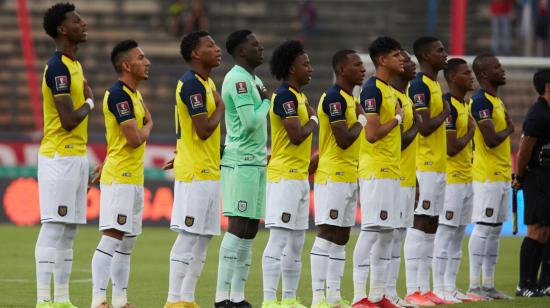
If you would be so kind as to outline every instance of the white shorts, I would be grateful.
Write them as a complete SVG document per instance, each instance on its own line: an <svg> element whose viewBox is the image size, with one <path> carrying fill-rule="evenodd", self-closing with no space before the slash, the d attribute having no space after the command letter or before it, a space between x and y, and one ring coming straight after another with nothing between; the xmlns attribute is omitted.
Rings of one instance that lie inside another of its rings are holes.
<svg viewBox="0 0 550 308"><path fill-rule="evenodd" d="M86 224L86 197L89 172L88 161L85 156L59 156L56 154L52 159L41 155L38 156L38 178L41 222L53 222L73 224Z"/></svg>
<svg viewBox="0 0 550 308"><path fill-rule="evenodd" d="M408 228L413 226L414 218L414 211L416 191L416 186L401 186L399 189L399 199L398 201L400 213L400 219L397 225L398 228Z"/></svg>
<svg viewBox="0 0 550 308"><path fill-rule="evenodd" d="M123 232L127 235L140 235L142 228L142 215L144 204L144 190L143 185L129 184L118 184L114 183L109 185L105 184L100 184L100 207L99 230L115 229Z"/></svg>
<svg viewBox="0 0 550 308"><path fill-rule="evenodd" d="M265 226L267 228L276 227L294 230L307 230L309 223L309 200L310 188L308 180L287 180L281 179L280 182L267 182L267 189L266 213Z"/></svg>
<svg viewBox="0 0 550 308"><path fill-rule="evenodd" d="M324 224L342 227L352 227L355 223L357 200L357 183L339 182L334 182L328 181L324 184L315 183L314 188L315 218L315 225L322 225Z"/></svg>
<svg viewBox="0 0 550 308"><path fill-rule="evenodd" d="M400 179L369 179L371 180L359 179L361 211L361 229L376 226L386 228L395 228L399 226L400 222L399 193L400 183Z"/></svg>
<svg viewBox="0 0 550 308"><path fill-rule="evenodd" d="M439 224L442 224L456 227L468 225L471 221L473 208L473 192L472 183L458 184L448 184L446 187L444 208L439 218Z"/></svg>
<svg viewBox="0 0 550 308"><path fill-rule="evenodd" d="M419 198L418 205L415 210L415 215L419 215L438 216L442 211L444 202L446 182L446 173L436 172L417 172L417 177L419 184Z"/></svg>
<svg viewBox="0 0 550 308"><path fill-rule="evenodd" d="M191 182L185 182L175 181L174 186L174 199L170 227L173 231L179 231L183 230L190 233L204 235L220 235L220 182L216 180L206 180L198 181L194 180Z"/></svg>
<svg viewBox="0 0 550 308"><path fill-rule="evenodd" d="M510 199L510 182L506 181L490 182L479 182L473 181L473 190L474 194L473 201L474 207L472 217L472 222L498 223L502 223L508 219L508 214Z"/></svg>

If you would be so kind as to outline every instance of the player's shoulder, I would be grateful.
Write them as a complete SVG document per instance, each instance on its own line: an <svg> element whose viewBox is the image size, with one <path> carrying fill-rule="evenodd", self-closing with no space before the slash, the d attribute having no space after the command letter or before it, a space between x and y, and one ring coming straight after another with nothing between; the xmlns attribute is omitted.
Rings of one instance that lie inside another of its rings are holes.
<svg viewBox="0 0 550 308"><path fill-rule="evenodd" d="M58 73L59 72L68 72L69 69L65 63L63 62L62 57L63 56L61 52L57 51L52 56L47 62L47 68L48 72Z"/></svg>
<svg viewBox="0 0 550 308"><path fill-rule="evenodd" d="M409 92L428 91L429 91L429 87L424 78L425 75L421 72L419 72L414 79L411 80L409 84Z"/></svg>
<svg viewBox="0 0 550 308"><path fill-rule="evenodd" d="M472 106L481 104L482 105L488 104L492 105L491 101L489 99L486 94L486 92L482 89L480 89L473 94L471 98L471 102Z"/></svg>
<svg viewBox="0 0 550 308"><path fill-rule="evenodd" d="M337 101L340 102L344 102L345 100L341 92L343 89L337 85L333 85L327 89L325 93L324 102L329 103Z"/></svg>
<svg viewBox="0 0 550 308"><path fill-rule="evenodd" d="M189 89L194 88L204 88L204 87L203 83L199 80L199 78L195 72L191 70L188 70L187 72L182 75L179 79L183 85L183 88Z"/></svg>
<svg viewBox="0 0 550 308"><path fill-rule="evenodd" d="M122 100L131 100L131 98L125 90L124 88L125 86L123 82L119 80L116 81L116 82L111 85L108 89L109 94L108 101L111 102L118 102Z"/></svg>

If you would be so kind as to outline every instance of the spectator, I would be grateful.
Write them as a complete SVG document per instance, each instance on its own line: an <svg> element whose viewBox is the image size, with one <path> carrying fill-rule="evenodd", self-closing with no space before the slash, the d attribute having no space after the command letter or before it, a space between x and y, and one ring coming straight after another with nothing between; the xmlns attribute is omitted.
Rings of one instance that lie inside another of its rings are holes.
<svg viewBox="0 0 550 308"><path fill-rule="evenodd" d="M438 9L438 0L427 0L427 15L426 34L427 36L431 36L435 35L436 27L437 27L438 15L437 13Z"/></svg>
<svg viewBox="0 0 550 308"><path fill-rule="evenodd" d="M318 32L317 21L318 13L316 8L312 1L308 0L300 0L298 14L299 19L301 24L302 36L302 40L306 41L317 36Z"/></svg>
<svg viewBox="0 0 550 308"><path fill-rule="evenodd" d="M168 7L169 18L169 22L170 32L176 36L182 36L185 32L185 21L187 6L184 0L176 0Z"/></svg>
<svg viewBox="0 0 550 308"><path fill-rule="evenodd" d="M538 3L536 4L535 17L535 23L534 27L535 35L535 55L540 57L547 56L549 52L548 40L549 34L550 21L548 9L549 9L548 0L538 0Z"/></svg>
<svg viewBox="0 0 550 308"><path fill-rule="evenodd" d="M191 10L187 18L186 23L185 33L189 33L195 31L208 31L208 21L206 11L203 4L203 0L192 0L191 5Z"/></svg>
<svg viewBox="0 0 550 308"><path fill-rule="evenodd" d="M492 34L492 47L493 53L498 54L503 54L508 55L511 53L510 42L510 17L512 10L512 0L491 0L490 9L491 22Z"/></svg>

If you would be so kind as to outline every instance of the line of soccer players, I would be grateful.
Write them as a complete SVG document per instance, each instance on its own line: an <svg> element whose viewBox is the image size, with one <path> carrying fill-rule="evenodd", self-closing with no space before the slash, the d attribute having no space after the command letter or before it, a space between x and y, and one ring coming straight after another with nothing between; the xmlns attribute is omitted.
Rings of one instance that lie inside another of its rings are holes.
<svg viewBox="0 0 550 308"><path fill-rule="evenodd" d="M496 56L486 54L476 57L472 67L481 88L466 102L466 93L473 90L473 75L464 59L447 59L445 48L436 37L417 38L412 49L420 65L419 74L408 53L393 38L381 37L372 42L368 51L377 71L363 85L365 70L359 54L352 50L336 51L331 62L337 80L321 97L316 111L301 90L311 80L312 68L302 43L288 40L275 50L270 62L271 72L282 84L270 95L254 71L263 61L263 47L250 30L239 30L228 35L226 49L236 64L225 76L220 95L209 75L221 63L221 50L207 32L193 32L182 39L179 52L191 68L178 81L175 95L176 155L164 168L175 170L174 203L170 228L179 233L170 253L169 291L165 307L198 307L193 294L204 264L208 244L213 235L220 235L219 196L221 192L224 215L230 220L220 247L215 307L252 307L245 299L244 289L251 263L251 247L262 217L271 233L262 258L264 298L263 308L304 307L296 298L309 206L309 174L314 174L315 222L319 229L311 251L312 307L350 307L339 293L346 260L345 248L356 214L357 195L361 205L361 228L353 256L354 307L431 306L437 304L510 298L493 287L500 231L507 216L511 169L509 135L515 130L504 105L495 93L505 82L504 72ZM44 15L44 29L54 39L57 50L46 66L42 85L45 123L38 168L42 226L36 245L37 307L71 307L68 286L77 224L84 224L88 164L86 160L87 116L94 107L93 95L76 58L77 45L87 40L86 24L71 4L55 4ZM132 251L141 229L141 213L143 209L143 154L154 123L137 87L148 78L150 62L134 40L127 40L115 45L110 56L119 79L106 91L103 102L107 142L107 159L95 169L92 183L101 182L100 230L103 234L92 259L93 294L91 307L111 307L106 298L107 282L113 281L112 307L132 307L126 296ZM467 223L476 222L469 244L470 264L470 289L464 295L455 286L462 253L461 245ZM403 239L406 265L407 297L399 299L396 289ZM311 157L312 132L319 126L319 155ZM272 150L269 160L266 151L268 113L271 123ZM443 95L436 76L442 69L450 91ZM227 133L224 147L220 146L220 122L224 114ZM354 87L362 85L360 101L352 93ZM282 275L282 300L278 301L276 292ZM54 298L50 294L50 278L54 277ZM370 288L368 298L365 290L370 271ZM433 288L430 288L430 269L433 274Z"/></svg>

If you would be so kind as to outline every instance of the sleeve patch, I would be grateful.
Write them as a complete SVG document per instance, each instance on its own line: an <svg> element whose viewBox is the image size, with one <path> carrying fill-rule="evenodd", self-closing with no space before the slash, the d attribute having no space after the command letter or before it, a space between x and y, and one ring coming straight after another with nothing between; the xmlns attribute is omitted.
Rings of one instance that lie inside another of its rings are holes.
<svg viewBox="0 0 550 308"><path fill-rule="evenodd" d="M190 96L191 107L194 109L202 108L204 106L203 101L202 95L199 93L195 94Z"/></svg>
<svg viewBox="0 0 550 308"><path fill-rule="evenodd" d="M425 105L425 97L424 93L418 93L413 96L413 100L415 104L421 105Z"/></svg>
<svg viewBox="0 0 550 308"><path fill-rule="evenodd" d="M65 75L59 75L61 76L56 76L55 79L56 90L59 91L63 91L68 90L69 85L68 81L68 77Z"/></svg>
<svg viewBox="0 0 550 308"><path fill-rule="evenodd" d="M236 86L236 90L237 94L243 94L248 92L247 87L247 86L246 82L238 82L234 85Z"/></svg>
<svg viewBox="0 0 550 308"><path fill-rule="evenodd" d="M491 114L491 111L488 109L484 109L479 111L479 118L481 119L485 119L490 118Z"/></svg>
<svg viewBox="0 0 550 308"><path fill-rule="evenodd" d="M376 99L374 98L369 98L364 101L365 112L375 112L376 110Z"/></svg>
<svg viewBox="0 0 550 308"><path fill-rule="evenodd" d="M339 102L334 102L329 104L329 111L331 116L341 116L342 114L342 110L341 103Z"/></svg>
<svg viewBox="0 0 550 308"><path fill-rule="evenodd" d="M447 128L454 128L453 122L453 118L452 115L449 115L445 120L446 129Z"/></svg>
<svg viewBox="0 0 550 308"><path fill-rule="evenodd" d="M293 101L290 101L283 103L283 105L282 105L286 115L293 115L296 113L295 102Z"/></svg>
<svg viewBox="0 0 550 308"><path fill-rule="evenodd" d="M124 101L116 104L117 112L118 112L120 117L127 116L131 114L130 106L128 101Z"/></svg>

